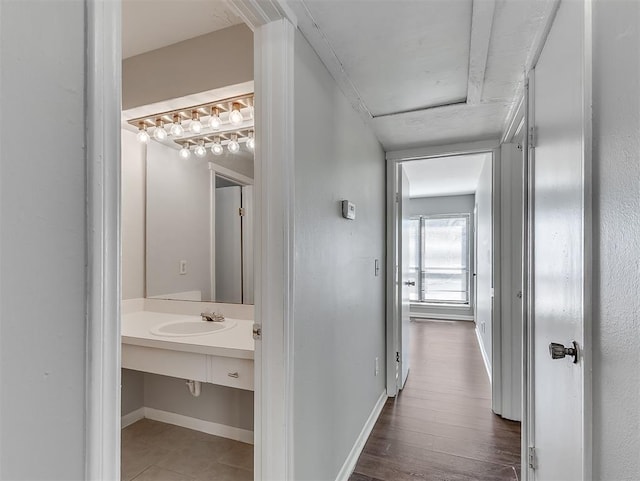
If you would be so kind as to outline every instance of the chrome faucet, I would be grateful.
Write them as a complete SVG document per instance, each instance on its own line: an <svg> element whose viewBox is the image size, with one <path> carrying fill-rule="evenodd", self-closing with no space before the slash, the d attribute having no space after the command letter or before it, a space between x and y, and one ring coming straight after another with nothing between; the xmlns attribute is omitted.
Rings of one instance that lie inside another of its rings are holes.
<svg viewBox="0 0 640 481"><path fill-rule="evenodd" d="M213 312L202 312L201 315L203 321L212 322L224 322L225 318L223 314L212 311Z"/></svg>

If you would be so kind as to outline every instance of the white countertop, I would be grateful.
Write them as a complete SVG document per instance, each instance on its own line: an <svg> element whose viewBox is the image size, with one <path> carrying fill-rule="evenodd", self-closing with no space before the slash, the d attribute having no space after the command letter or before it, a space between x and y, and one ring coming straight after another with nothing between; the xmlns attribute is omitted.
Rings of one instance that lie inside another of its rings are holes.
<svg viewBox="0 0 640 481"><path fill-rule="evenodd" d="M122 343L132 345L165 349L179 351L246 359L254 359L254 341L252 335L253 321L242 319L232 319L237 324L229 329L208 334L184 337L170 337L153 334L149 330L163 323L188 319L200 319L200 316L193 316L150 311L125 312L122 316L121 329Z"/></svg>

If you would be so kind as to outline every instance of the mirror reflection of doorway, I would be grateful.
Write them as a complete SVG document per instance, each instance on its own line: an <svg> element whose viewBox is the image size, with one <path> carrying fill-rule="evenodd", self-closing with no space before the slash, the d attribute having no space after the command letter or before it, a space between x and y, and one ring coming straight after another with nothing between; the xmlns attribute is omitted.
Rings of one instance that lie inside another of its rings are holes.
<svg viewBox="0 0 640 481"><path fill-rule="evenodd" d="M219 302L253 304L253 231L252 220L253 198L253 186L241 184L229 178L216 174L215 179L215 236L214 245L215 269L214 273L215 299Z"/></svg>

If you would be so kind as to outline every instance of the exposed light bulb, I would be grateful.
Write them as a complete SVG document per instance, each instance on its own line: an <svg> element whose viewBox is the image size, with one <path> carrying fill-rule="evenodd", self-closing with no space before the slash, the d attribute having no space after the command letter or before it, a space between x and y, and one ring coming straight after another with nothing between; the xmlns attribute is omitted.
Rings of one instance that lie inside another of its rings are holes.
<svg viewBox="0 0 640 481"><path fill-rule="evenodd" d="M227 146L229 151L234 154L239 152L240 148L239 144L237 140L237 136L233 135L231 140L230 141Z"/></svg>
<svg viewBox="0 0 640 481"><path fill-rule="evenodd" d="M202 124L199 119L199 114L195 110L192 114L192 120L189 127L191 131L195 134L200 134L202 131Z"/></svg>
<svg viewBox="0 0 640 481"><path fill-rule="evenodd" d="M188 143L185 142L179 152L179 154L182 159L187 159L191 156L191 152L188 147Z"/></svg>
<svg viewBox="0 0 640 481"><path fill-rule="evenodd" d="M237 103L232 104L232 109L229 115L229 119L230 123L234 125L238 125L242 123L244 119L242 114L240 110L241 106Z"/></svg>
<svg viewBox="0 0 640 481"><path fill-rule="evenodd" d="M153 134L155 139L159 141L165 141L167 137L167 133L164 127L164 122L161 120L157 122L157 123Z"/></svg>
<svg viewBox="0 0 640 481"><path fill-rule="evenodd" d="M206 147L205 149L204 144L201 140L200 143L195 147L194 152L196 156L200 157L204 157L206 154Z"/></svg>
<svg viewBox="0 0 640 481"><path fill-rule="evenodd" d="M224 149L223 148L220 142L220 138L216 138L214 142L211 147L211 150L214 155L218 156L222 154Z"/></svg>
<svg viewBox="0 0 640 481"><path fill-rule="evenodd" d="M184 134L184 129L182 126L181 121L178 115L175 115L173 124L171 127L170 132L172 136L177 137L182 137Z"/></svg>
<svg viewBox="0 0 640 481"><path fill-rule="evenodd" d="M217 108L212 108L212 113L210 119L210 127L214 130L219 130L220 128L222 123Z"/></svg>
<svg viewBox="0 0 640 481"><path fill-rule="evenodd" d="M247 140L246 144L248 149L253 150L251 151L255 150L255 143L254 132L252 131L249 132L249 137Z"/></svg>
<svg viewBox="0 0 640 481"><path fill-rule="evenodd" d="M254 113L255 115L254 108L253 99L249 99L248 102L249 109L249 113L250 119L254 119Z"/></svg>
<svg viewBox="0 0 640 481"><path fill-rule="evenodd" d="M137 140L142 143L148 143L150 139L150 137L145 127L140 129L137 135Z"/></svg>

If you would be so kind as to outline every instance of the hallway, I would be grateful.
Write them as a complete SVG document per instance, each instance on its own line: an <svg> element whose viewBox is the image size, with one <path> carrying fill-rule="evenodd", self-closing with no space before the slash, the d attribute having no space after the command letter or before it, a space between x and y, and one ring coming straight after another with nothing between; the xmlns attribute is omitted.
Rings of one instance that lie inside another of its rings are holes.
<svg viewBox="0 0 640 481"><path fill-rule="evenodd" d="M389 398L362 452L350 481L459 480L517 480L520 469L520 424L502 419L490 411L490 386L476 338L473 322L464 321L412 321L411 363L410 372L404 389L397 398Z"/></svg>

